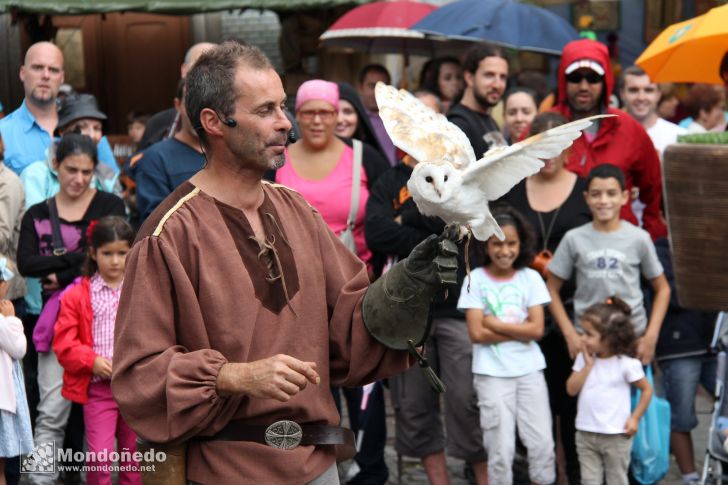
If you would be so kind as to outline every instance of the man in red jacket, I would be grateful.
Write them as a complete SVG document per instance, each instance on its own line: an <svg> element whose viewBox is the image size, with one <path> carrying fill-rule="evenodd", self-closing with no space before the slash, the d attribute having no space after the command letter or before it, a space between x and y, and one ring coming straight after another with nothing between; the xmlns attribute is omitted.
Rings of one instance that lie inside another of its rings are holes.
<svg viewBox="0 0 728 485"><path fill-rule="evenodd" d="M595 165L610 163L621 168L626 178L626 188L630 190L635 186L639 189L639 197L644 204L643 225L654 240L667 235L667 230L661 212L661 172L659 159L651 140L642 126L624 111L609 107L608 102L614 87L614 78L610 66L607 46L593 40L583 39L568 44L564 48L558 72L558 102L553 110L562 114L570 121L601 113L616 114L616 117L603 119L593 125L572 145L566 167L584 178ZM622 207L621 217L637 226L637 221L630 203Z"/></svg>

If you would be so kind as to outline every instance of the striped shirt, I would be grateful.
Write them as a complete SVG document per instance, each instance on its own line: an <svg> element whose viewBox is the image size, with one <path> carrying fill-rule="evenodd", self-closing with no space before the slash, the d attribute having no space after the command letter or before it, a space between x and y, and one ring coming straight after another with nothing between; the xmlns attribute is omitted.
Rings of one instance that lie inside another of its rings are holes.
<svg viewBox="0 0 728 485"><path fill-rule="evenodd" d="M122 285L115 289L108 286L98 272L90 280L90 289L93 314L92 333L94 353L111 361L113 357L114 328L119 301L121 293ZM93 383L104 379L100 377L93 376L92 381Z"/></svg>

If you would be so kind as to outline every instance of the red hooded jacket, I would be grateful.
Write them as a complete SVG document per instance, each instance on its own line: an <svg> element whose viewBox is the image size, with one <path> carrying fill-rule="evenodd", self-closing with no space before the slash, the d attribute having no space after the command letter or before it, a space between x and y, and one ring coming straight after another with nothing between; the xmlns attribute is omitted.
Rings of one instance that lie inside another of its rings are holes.
<svg viewBox="0 0 728 485"><path fill-rule="evenodd" d="M84 404L88 401L88 387L93 375L92 370L96 355L93 350L93 341L92 330L93 312L90 293L90 281L89 277L83 277L80 281L69 286L61 297L61 306L55 326L55 333L53 341L53 350L56 354L59 362L64 369L63 378L63 385L61 393L65 398L71 401Z"/></svg>
<svg viewBox="0 0 728 485"><path fill-rule="evenodd" d="M643 127L626 112L609 107L608 103L614 87L614 77L610 66L608 50L604 44L587 39L570 42L563 51L558 72L558 102L552 110L563 114L569 121L574 119L567 99L565 69L576 60L587 59L595 61L603 67L605 72L601 111L610 114L616 114L617 117L600 120L600 126L595 138L589 143L584 135L577 139L572 146L566 168L585 178L593 167L605 163L609 163L620 167L625 174L627 190L637 185L641 201L646 205L643 216L643 226L651 235L653 240L667 235L667 230L661 215L662 182L659 157L651 140ZM630 204L626 204L621 211L622 218L636 225L637 221Z"/></svg>

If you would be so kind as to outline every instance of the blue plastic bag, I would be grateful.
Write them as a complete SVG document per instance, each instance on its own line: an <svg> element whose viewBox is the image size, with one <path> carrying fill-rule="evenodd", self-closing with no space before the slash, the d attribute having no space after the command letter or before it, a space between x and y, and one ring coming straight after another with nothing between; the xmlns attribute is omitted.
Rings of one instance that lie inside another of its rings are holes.
<svg viewBox="0 0 728 485"><path fill-rule="evenodd" d="M670 426L671 416L670 403L654 394L649 405L639 423L637 432L634 437L631 455L630 469L635 480L640 483L646 485L656 483L662 479L667 473L669 468ZM646 378L654 390L654 384L651 365L646 370ZM636 407L641 394L639 390L632 395L632 410Z"/></svg>

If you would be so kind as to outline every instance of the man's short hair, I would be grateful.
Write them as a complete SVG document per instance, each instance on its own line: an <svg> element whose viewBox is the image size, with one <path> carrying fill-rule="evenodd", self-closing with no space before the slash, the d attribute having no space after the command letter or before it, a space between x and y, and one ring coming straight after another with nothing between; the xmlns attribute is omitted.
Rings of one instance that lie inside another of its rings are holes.
<svg viewBox="0 0 728 485"><path fill-rule="evenodd" d="M625 85L625 78L628 76L636 76L636 77L648 75L642 68L636 65L632 65L623 70L621 74L619 79L619 83L620 89L623 89Z"/></svg>
<svg viewBox="0 0 728 485"><path fill-rule="evenodd" d="M613 178L617 180L620 186L621 190L625 190L626 184L624 173L620 168L615 165L606 163L608 164L602 164L592 168L587 177L587 191L589 188L592 181L596 178L606 179Z"/></svg>
<svg viewBox="0 0 728 485"><path fill-rule="evenodd" d="M188 116L201 141L206 145L207 137L200 120L200 114L203 109L208 108L217 112L221 118L227 118L235 112L235 100L243 93L237 93L235 85L235 78L238 67L244 65L254 70L262 70L273 69L272 64L266 55L257 47L248 45L243 45L235 41L227 41L210 49L200 56L186 76L186 93L184 101Z"/></svg>
<svg viewBox="0 0 728 485"><path fill-rule="evenodd" d="M472 47L467 51L463 65L463 70L472 73L470 74L475 74L481 61L488 57L498 57L504 59L508 64L510 62L503 49L496 45L485 43L479 44Z"/></svg>
<svg viewBox="0 0 728 485"><path fill-rule="evenodd" d="M719 73L721 77L725 83L728 83L728 52L727 50L723 57L720 66L720 71Z"/></svg>
<svg viewBox="0 0 728 485"><path fill-rule="evenodd" d="M382 74L386 77L387 81L386 84L391 84L391 76L388 70L384 66L380 64L372 63L364 66L360 71L358 75L358 84L362 85L366 77L370 72L374 72Z"/></svg>

